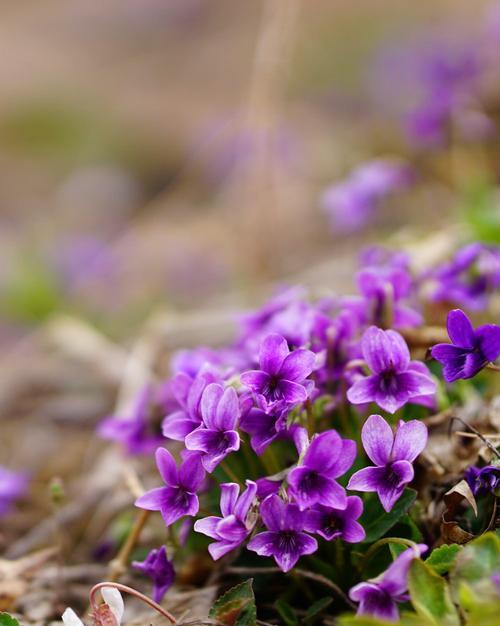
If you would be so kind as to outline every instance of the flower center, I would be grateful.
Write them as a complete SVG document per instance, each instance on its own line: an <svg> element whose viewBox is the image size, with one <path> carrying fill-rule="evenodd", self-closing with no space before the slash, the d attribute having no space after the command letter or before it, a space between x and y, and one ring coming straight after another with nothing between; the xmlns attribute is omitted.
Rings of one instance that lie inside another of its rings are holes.
<svg viewBox="0 0 500 626"><path fill-rule="evenodd" d="M279 536L278 547L280 551L285 552L294 552L297 546L297 542L296 533L293 531L280 531Z"/></svg>

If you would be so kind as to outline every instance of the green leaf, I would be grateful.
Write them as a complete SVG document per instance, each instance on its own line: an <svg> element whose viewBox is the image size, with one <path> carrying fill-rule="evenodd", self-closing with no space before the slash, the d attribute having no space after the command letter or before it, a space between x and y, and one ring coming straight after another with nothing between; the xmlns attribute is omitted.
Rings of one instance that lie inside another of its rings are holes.
<svg viewBox="0 0 500 626"><path fill-rule="evenodd" d="M456 559L456 566L451 574L454 581L462 581L470 583L476 583L486 578L490 578L492 574L500 569L500 539L494 533L488 532L466 545Z"/></svg>
<svg viewBox="0 0 500 626"><path fill-rule="evenodd" d="M283 598L279 598L274 604L276 610L280 616L287 626L298 626L299 622L298 618L293 607L288 604Z"/></svg>
<svg viewBox="0 0 500 626"><path fill-rule="evenodd" d="M386 512L382 507L377 496L366 499L364 512L359 521L365 529L366 535L363 543L371 543L379 539L387 532L402 518L413 503L416 497L416 492L408 487L403 493L390 512Z"/></svg>
<svg viewBox="0 0 500 626"><path fill-rule="evenodd" d="M256 626L256 611L255 598L252 586L253 578L246 581L230 589L214 603L209 612L209 617L218 621L227 626Z"/></svg>
<svg viewBox="0 0 500 626"><path fill-rule="evenodd" d="M302 621L307 624L314 622L317 617L333 602L333 598L329 597L323 597L317 601L312 604L306 612L304 616Z"/></svg>
<svg viewBox="0 0 500 626"><path fill-rule="evenodd" d="M338 626L395 626L394 622L384 620L380 620L376 618L362 615L358 616L352 615L343 615L338 618L337 622L336 622Z"/></svg>
<svg viewBox="0 0 500 626"><path fill-rule="evenodd" d="M414 608L419 615L433 623L437 626L458 626L460 623L456 609L452 602L448 586L445 580L437 574L424 562L419 559L415 559L412 564L409 573L408 584L412 603Z"/></svg>
<svg viewBox="0 0 500 626"><path fill-rule="evenodd" d="M459 544L451 544L449 545L443 545L435 549L426 560L425 563L433 569L438 574L442 575L448 572L454 564L458 554L462 548Z"/></svg>
<svg viewBox="0 0 500 626"><path fill-rule="evenodd" d="M3 613L0 613L0 626L20 626L18 621L9 615L9 614L1 612Z"/></svg>

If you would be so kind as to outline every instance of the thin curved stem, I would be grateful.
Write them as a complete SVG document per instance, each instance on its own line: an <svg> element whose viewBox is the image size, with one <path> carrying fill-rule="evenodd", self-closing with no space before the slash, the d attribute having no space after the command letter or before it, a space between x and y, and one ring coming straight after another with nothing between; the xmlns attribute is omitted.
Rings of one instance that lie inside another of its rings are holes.
<svg viewBox="0 0 500 626"><path fill-rule="evenodd" d="M120 583L110 581L108 582L102 582L97 584L92 587L89 593L89 602L93 611L96 612L98 608L96 600L96 594L101 588L108 587L115 588L122 592L127 593L143 601L169 620L172 624L176 624L177 622L176 618L168 611L148 597L136 590Z"/></svg>

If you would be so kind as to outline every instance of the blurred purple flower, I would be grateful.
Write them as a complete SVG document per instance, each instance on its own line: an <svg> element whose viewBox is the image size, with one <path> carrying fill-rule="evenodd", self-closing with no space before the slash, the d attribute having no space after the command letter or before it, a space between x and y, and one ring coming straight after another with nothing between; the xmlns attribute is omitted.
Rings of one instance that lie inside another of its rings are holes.
<svg viewBox="0 0 500 626"><path fill-rule="evenodd" d="M389 424L379 415L371 415L365 423L362 429L362 440L365 451L370 459L376 465L361 469L352 476L348 484L347 489L365 492L377 492L381 503L385 511L390 511L403 492L407 484L413 480L414 474L412 463L425 447L428 435L426 426L421 422L414 420L405 423L400 420L395 437Z"/></svg>
<svg viewBox="0 0 500 626"><path fill-rule="evenodd" d="M229 483L221 484L220 509L223 517L210 516L195 522L194 530L217 540L207 547L213 559L217 560L243 543L253 529L256 519L250 519L248 515L257 492L257 484L247 479L245 491L239 496L240 487L235 483Z"/></svg>
<svg viewBox="0 0 500 626"><path fill-rule="evenodd" d="M436 386L430 375L425 375L412 366L408 346L400 334L393 330L384 331L373 326L365 331L361 341L363 357L373 373L369 376L361 378L354 383L347 392L347 399L354 404L365 404L371 402L375 402L386 411L393 413L415 397L422 396L429 396L435 392Z"/></svg>
<svg viewBox="0 0 500 626"><path fill-rule="evenodd" d="M343 509L347 506L347 498L345 489L338 484L335 479L342 475L351 467L356 455L356 445L354 441L342 439L335 430L329 430L314 437L311 441L300 464L290 472L287 479L290 487L290 493L298 504L301 511L316 504L321 504L332 508Z"/></svg>
<svg viewBox="0 0 500 626"><path fill-rule="evenodd" d="M205 474L199 454L193 453L188 454L178 469L172 454L164 448L159 448L156 452L156 463L161 476L167 486L150 490L136 500L135 505L140 508L153 511L160 511L167 527L185 515L191 516L196 515L199 509L199 501L196 492L204 480Z"/></svg>
<svg viewBox="0 0 500 626"><path fill-rule="evenodd" d="M300 511L297 505L286 503L277 495L270 495L262 503L260 509L261 519L268 530L255 535L248 544L248 549L255 552L260 556L266 556L274 558L278 566L284 573L292 569L302 555L313 554L317 549L317 541L303 531L306 523L306 513Z"/></svg>
<svg viewBox="0 0 500 626"><path fill-rule="evenodd" d="M466 379L474 376L491 361L495 361L500 355L500 326L493 324L483 325L474 330L470 320L461 309L456 309L449 312L447 319L447 328L452 344L441 343L434 346L431 351L432 357L443 364L443 376L447 382L452 382L458 379Z"/></svg>
<svg viewBox="0 0 500 626"><path fill-rule="evenodd" d="M28 477L25 473L19 472L15 472L6 468L7 467L0 466L0 516L6 515L9 512L14 501L22 497L26 492L28 484Z"/></svg>
<svg viewBox="0 0 500 626"><path fill-rule="evenodd" d="M160 603L166 593L173 583L175 576L174 568L172 562L168 560L165 546L161 546L160 548L151 550L146 558L143 562L133 561L132 566L146 575L153 581L153 592L152 597L155 602Z"/></svg>
<svg viewBox="0 0 500 626"><path fill-rule="evenodd" d="M234 388L230 387L225 389L221 384L212 383L204 389L200 404L202 419L202 425L187 435L185 439L185 445L188 450L200 452L203 466L207 472L211 473L222 460L230 453L238 450L240 446L240 438L237 429L240 417L240 410L238 397Z"/></svg>
<svg viewBox="0 0 500 626"><path fill-rule="evenodd" d="M320 200L320 204L330 221L333 232L350 233L357 231L366 226L373 217L378 205L388 196L395 191L406 188L412 181L412 172L407 165L386 159L378 159L365 163L357 168L342 182L333 184L324 191Z"/></svg>
<svg viewBox="0 0 500 626"><path fill-rule="evenodd" d="M342 509L317 504L307 513L306 518L305 530L309 532L316 533L328 541L340 538L349 543L357 543L361 541L365 538L366 534L362 526L356 521L363 512L363 506L361 498L357 496L348 496L346 507Z"/></svg>
<svg viewBox="0 0 500 626"><path fill-rule="evenodd" d="M413 560L420 557L427 549L426 544L418 544L413 548L409 548L400 554L383 574L375 579L360 583L350 590L349 597L354 601L359 603L357 615L366 615L385 620L396 621L400 618L397 604L409 600L408 589L408 573Z"/></svg>
<svg viewBox="0 0 500 626"><path fill-rule="evenodd" d="M465 470L464 476L472 492L475 496L479 494L488 492L493 493L500 485L500 467L491 465L480 468L473 466L470 467Z"/></svg>

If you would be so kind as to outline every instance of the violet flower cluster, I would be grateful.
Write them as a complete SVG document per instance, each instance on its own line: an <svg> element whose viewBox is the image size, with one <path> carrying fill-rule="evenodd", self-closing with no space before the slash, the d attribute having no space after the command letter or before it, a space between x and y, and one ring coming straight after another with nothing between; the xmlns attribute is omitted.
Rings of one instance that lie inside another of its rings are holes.
<svg viewBox="0 0 500 626"><path fill-rule="evenodd" d="M405 338L407 330L417 331L422 322L421 300L440 271L414 275L407 255L372 248L364 253L357 281L358 292L350 296L328 296L312 302L302 288L289 288L280 292L257 311L239 317L239 331L233 344L217 349L202 347L180 352L172 360L172 378L142 391L128 414L106 420L99 429L102 436L118 441L130 455L156 448L157 466L163 485L153 484L135 503L140 508L160 512L167 527L178 524L172 532L195 532L208 537L208 550L213 559L234 558L244 549L273 560L284 573L292 569L298 561L324 549L326 542L359 543L365 541L365 499L379 507L379 515L390 513L414 477L415 465L427 442L427 426L415 418L438 410L436 379L424 360L415 359ZM444 376L447 381L472 376L498 355L498 326L491 324L474 329L464 312L451 310L447 326L452 343L433 347L432 356L444 364ZM400 556L382 578L358 585L350 592L362 612L395 617L397 603L406 598L405 573L416 553ZM164 549L154 550L138 567L153 580L155 597L161 597L171 583L173 568ZM486 473L477 484L491 484L494 472Z"/></svg>

